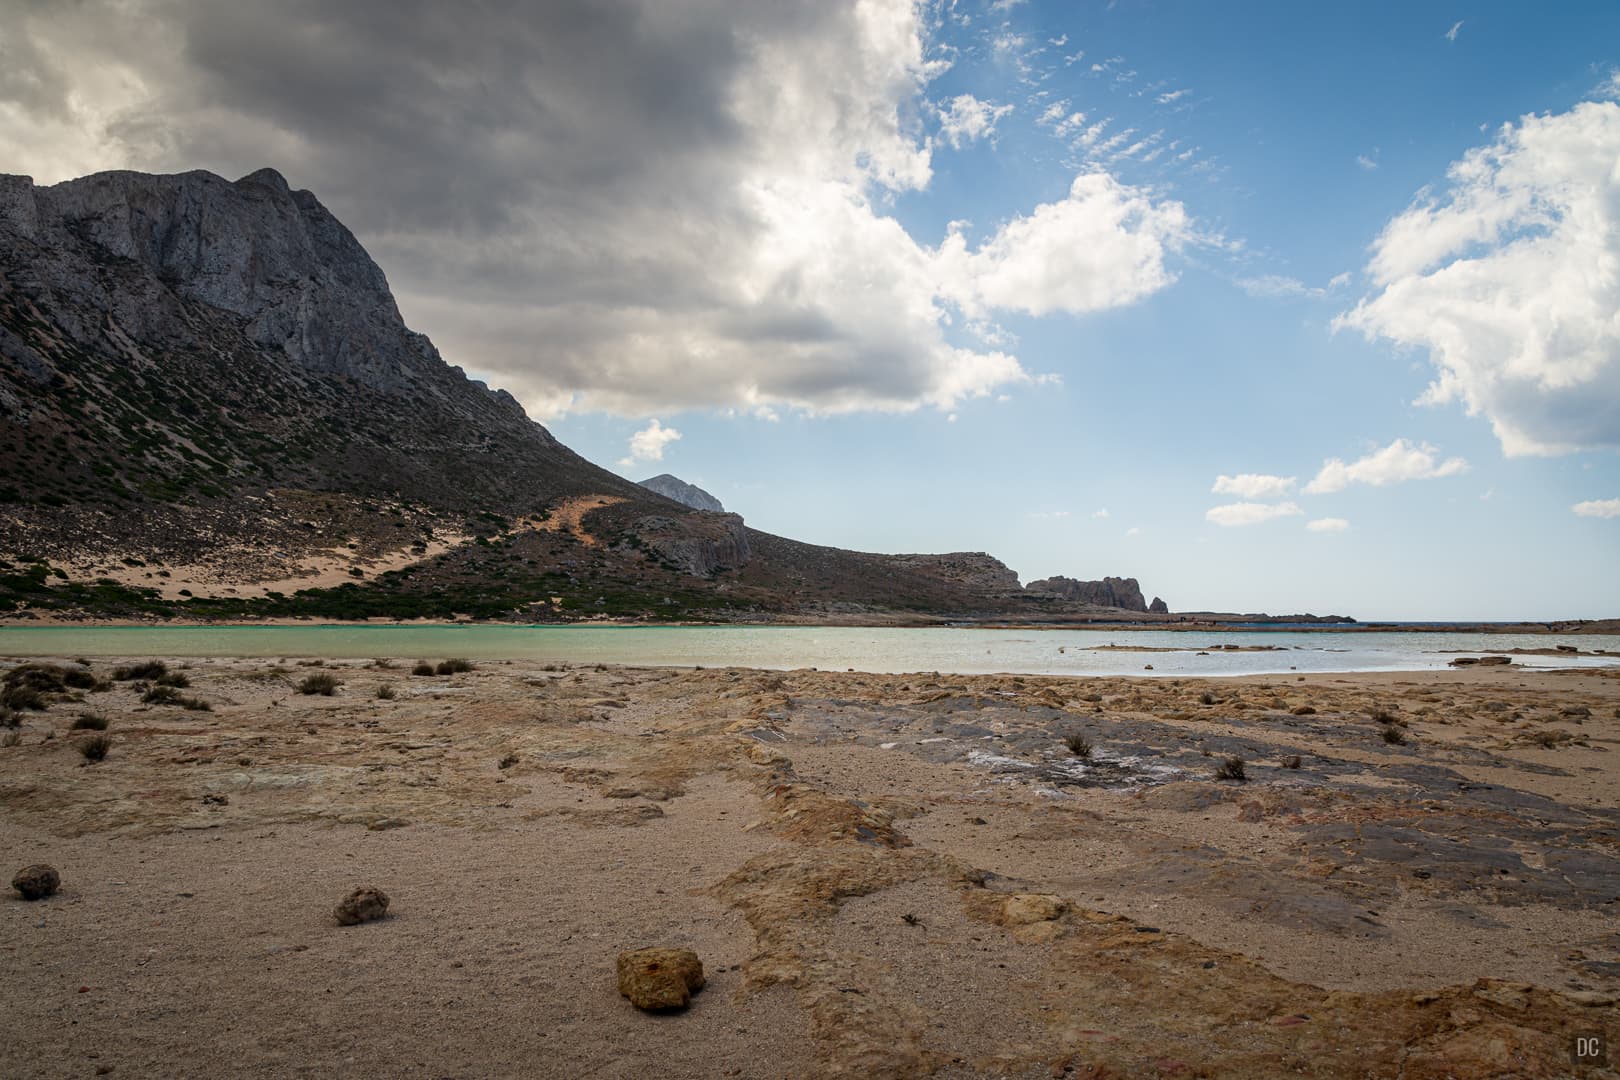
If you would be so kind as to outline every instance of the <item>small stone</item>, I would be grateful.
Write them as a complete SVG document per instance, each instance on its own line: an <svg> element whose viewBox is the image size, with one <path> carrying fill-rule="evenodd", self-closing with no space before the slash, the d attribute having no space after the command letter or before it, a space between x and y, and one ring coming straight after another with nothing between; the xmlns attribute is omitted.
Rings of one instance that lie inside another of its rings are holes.
<svg viewBox="0 0 1620 1080"><path fill-rule="evenodd" d="M645 948L620 953L617 959L618 991L639 1008L646 1010L678 1009L687 1006L693 993L703 988L705 981L702 965L697 955L689 949Z"/></svg>
<svg viewBox="0 0 1620 1080"><path fill-rule="evenodd" d="M334 911L334 916L340 925L348 926L383 918L389 905L389 898L379 889L363 887L355 889L342 900Z"/></svg>
<svg viewBox="0 0 1620 1080"><path fill-rule="evenodd" d="M12 885L24 899L30 901L44 898L57 892L60 885L60 877L55 868L47 864L34 864L19 870L12 880Z"/></svg>

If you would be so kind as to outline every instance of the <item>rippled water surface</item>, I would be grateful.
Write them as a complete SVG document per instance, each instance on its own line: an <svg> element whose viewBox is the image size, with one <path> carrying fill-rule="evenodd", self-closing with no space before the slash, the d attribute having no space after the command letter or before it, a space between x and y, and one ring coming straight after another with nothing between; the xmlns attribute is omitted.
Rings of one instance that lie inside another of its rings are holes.
<svg viewBox="0 0 1620 1080"><path fill-rule="evenodd" d="M1086 675L1226 675L1301 672L1397 671L1443 668L1455 656L1562 644L1620 654L1620 636L1381 632L1234 631L1218 633L1143 631L778 627L383 626L310 626L150 627L81 628L56 626L0 628L0 656L220 656L358 658L440 658L448 656L551 662L602 662L629 665L849 669L876 672L928 671ZM1570 656L1515 656L1525 667L1567 667L1620 664L1620 657ZM1246 651L1223 651L1222 645L1237 645Z"/></svg>

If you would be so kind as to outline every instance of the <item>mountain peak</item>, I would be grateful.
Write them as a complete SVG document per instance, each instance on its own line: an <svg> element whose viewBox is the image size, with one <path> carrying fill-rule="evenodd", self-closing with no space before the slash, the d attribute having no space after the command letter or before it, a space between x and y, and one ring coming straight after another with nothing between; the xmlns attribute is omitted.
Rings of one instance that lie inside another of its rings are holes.
<svg viewBox="0 0 1620 1080"><path fill-rule="evenodd" d="M290 195L292 191L283 175L273 168L265 167L247 175L236 181L236 185L249 184L257 184L271 188L283 194Z"/></svg>
<svg viewBox="0 0 1620 1080"><path fill-rule="evenodd" d="M693 509L716 512L724 512L724 508L720 500L701 488L683 481L671 474L664 473L640 482L641 486Z"/></svg>

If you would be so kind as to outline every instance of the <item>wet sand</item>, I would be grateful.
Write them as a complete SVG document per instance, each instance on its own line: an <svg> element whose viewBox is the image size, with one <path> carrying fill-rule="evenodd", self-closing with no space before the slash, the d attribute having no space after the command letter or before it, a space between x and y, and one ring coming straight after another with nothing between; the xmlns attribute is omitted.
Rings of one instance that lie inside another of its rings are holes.
<svg viewBox="0 0 1620 1080"><path fill-rule="evenodd" d="M48 861L62 873L62 893L46 901L1 900L0 1058L7 1076L1211 1076L1614 1076L1571 1066L1569 1038L1593 1031L1620 1045L1620 716L1620 671L1532 672L1515 667L1425 673L1157 680L568 667L492 661L451 677L411 677L411 663L309 662L175 661L210 712L143 704L132 682L21 714L17 744L0 748L0 871ZM615 992L616 953L652 944L696 949L710 981L684 1014L643 1015ZM359 884L381 887L393 900L387 920L339 928L330 909ZM104 762L85 764L71 722L86 710L108 718L114 745ZM342 682L332 697L296 693L300 679L324 671ZM1235 756L1247 781L1216 779ZM1066 735L1090 743L1088 760L1071 753Z"/></svg>

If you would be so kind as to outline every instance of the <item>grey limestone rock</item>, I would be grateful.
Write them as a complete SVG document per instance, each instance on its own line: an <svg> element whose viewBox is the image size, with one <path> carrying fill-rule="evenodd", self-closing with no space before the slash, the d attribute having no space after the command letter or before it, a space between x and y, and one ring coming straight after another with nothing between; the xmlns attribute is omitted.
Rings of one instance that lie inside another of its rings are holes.
<svg viewBox="0 0 1620 1080"><path fill-rule="evenodd" d="M724 512L724 507L718 499L700 487L687 483L672 475L665 473L639 482L641 486L693 509L714 512Z"/></svg>

